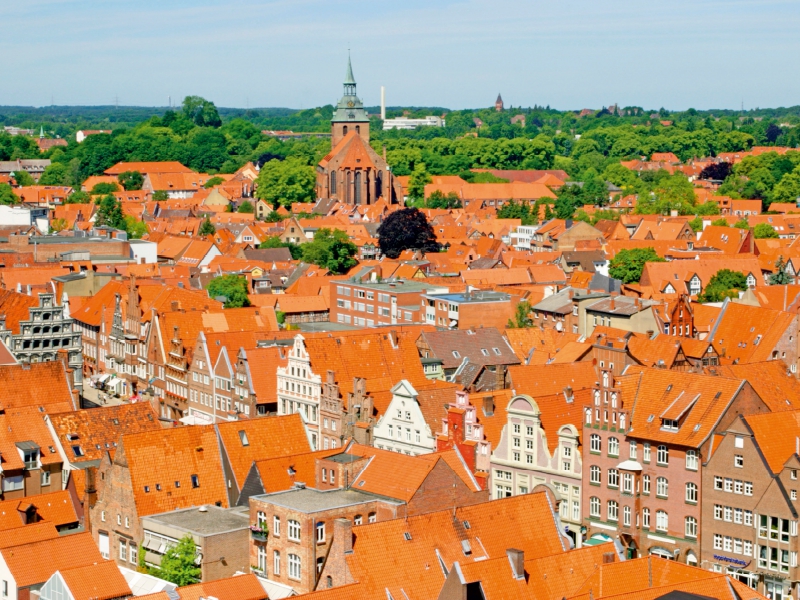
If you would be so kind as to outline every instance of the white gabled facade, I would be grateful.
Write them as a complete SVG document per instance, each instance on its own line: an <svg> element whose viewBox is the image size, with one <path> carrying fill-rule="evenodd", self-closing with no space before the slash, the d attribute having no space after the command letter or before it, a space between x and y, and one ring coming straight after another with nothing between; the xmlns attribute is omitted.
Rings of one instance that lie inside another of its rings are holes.
<svg viewBox="0 0 800 600"><path fill-rule="evenodd" d="M408 380L402 380L391 389L393 396L387 409L378 421L373 431L373 444L376 448L389 450L413 456L435 452L436 446L436 440L424 417L418 401L418 393Z"/></svg>
<svg viewBox="0 0 800 600"><path fill-rule="evenodd" d="M322 391L322 383L321 376L312 372L310 365L310 359L304 343L304 337L298 334L294 339L294 343L288 355L288 363L286 367L278 367L277 375L278 415L300 413L309 432L312 449L316 451L319 447L318 441L319 435L320 406Z"/></svg>

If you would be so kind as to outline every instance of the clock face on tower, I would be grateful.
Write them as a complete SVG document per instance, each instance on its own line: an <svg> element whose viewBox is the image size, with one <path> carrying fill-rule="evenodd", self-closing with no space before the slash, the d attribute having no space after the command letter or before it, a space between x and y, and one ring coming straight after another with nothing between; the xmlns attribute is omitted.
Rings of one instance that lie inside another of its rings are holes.
<svg viewBox="0 0 800 600"><path fill-rule="evenodd" d="M349 101L347 104L347 106L351 108L354 107L354 103L353 101Z"/></svg>

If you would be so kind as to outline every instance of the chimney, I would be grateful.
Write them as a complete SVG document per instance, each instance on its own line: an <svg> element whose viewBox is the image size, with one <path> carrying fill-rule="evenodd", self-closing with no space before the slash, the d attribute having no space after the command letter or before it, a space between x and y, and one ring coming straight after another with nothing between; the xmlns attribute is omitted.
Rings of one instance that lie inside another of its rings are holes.
<svg viewBox="0 0 800 600"><path fill-rule="evenodd" d="M178 311L179 307L179 303L176 301L172 301L171 304L171 309L173 312Z"/></svg>
<svg viewBox="0 0 800 600"><path fill-rule="evenodd" d="M519 580L524 579L525 574L524 571L524 551L516 549L510 548L506 550L506 552L510 562L514 579Z"/></svg>
<svg viewBox="0 0 800 600"><path fill-rule="evenodd" d="M484 416L493 416L494 408L494 401L493 396L489 395L484 397L482 402L483 404L482 408Z"/></svg>
<svg viewBox="0 0 800 600"><path fill-rule="evenodd" d="M613 296L611 296L610 301L610 308L612 311L615 310L616 307L615 302L615 297Z"/></svg>
<svg viewBox="0 0 800 600"><path fill-rule="evenodd" d="M341 540L341 547L344 555L352 554L352 523L349 519L339 518L334 521L334 529L333 540Z"/></svg>
<svg viewBox="0 0 800 600"><path fill-rule="evenodd" d="M605 564L614 563L615 561L615 553L611 552L607 552L602 555L602 563Z"/></svg>
<svg viewBox="0 0 800 600"><path fill-rule="evenodd" d="M654 335L654 330L647 330L646 333L648 339L652 339Z"/></svg>

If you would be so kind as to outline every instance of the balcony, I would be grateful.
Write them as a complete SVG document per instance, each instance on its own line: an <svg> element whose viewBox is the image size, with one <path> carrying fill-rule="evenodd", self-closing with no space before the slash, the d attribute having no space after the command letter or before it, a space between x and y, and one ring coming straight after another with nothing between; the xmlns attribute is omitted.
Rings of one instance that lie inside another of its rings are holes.
<svg viewBox="0 0 800 600"><path fill-rule="evenodd" d="M254 525L250 527L251 536L254 541L261 542L266 542L268 535L268 530L266 526Z"/></svg>

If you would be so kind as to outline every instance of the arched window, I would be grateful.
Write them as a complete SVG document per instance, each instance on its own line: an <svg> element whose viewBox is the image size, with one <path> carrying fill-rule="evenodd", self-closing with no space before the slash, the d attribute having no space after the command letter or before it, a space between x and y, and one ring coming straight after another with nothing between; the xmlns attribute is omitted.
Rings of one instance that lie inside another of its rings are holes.
<svg viewBox="0 0 800 600"><path fill-rule="evenodd" d="M343 127L343 137L348 135L348 126L346 125L344 126Z"/></svg>
<svg viewBox="0 0 800 600"><path fill-rule="evenodd" d="M618 438L614 437L610 437L608 441L608 455L615 457L619 455L619 442Z"/></svg>
<svg viewBox="0 0 800 600"><path fill-rule="evenodd" d="M600 517L600 510L601 502L598 497L590 497L590 516L596 517Z"/></svg>
<svg viewBox="0 0 800 600"><path fill-rule="evenodd" d="M668 480L663 477L658 477L656 481L656 492L657 496L664 497L664 498L668 497Z"/></svg>
<svg viewBox="0 0 800 600"><path fill-rule="evenodd" d="M599 485L601 482L601 470L599 466L593 465L590 468L590 483Z"/></svg>
<svg viewBox="0 0 800 600"><path fill-rule="evenodd" d="M335 171L330 173L330 194L332 195L336 194L336 173Z"/></svg>
<svg viewBox="0 0 800 600"><path fill-rule="evenodd" d="M383 195L383 180L382 171L377 171L376 176L376 193L379 197Z"/></svg>
<svg viewBox="0 0 800 600"><path fill-rule="evenodd" d="M668 531L668 516L666 512L662 510L658 510L656 514L656 529L660 531L664 532Z"/></svg>
<svg viewBox="0 0 800 600"><path fill-rule="evenodd" d="M690 482L686 484L686 502L691 502L696 503L698 500L698 489L695 483Z"/></svg>
<svg viewBox="0 0 800 600"><path fill-rule="evenodd" d="M288 554L288 574L290 578L297 579L299 580L301 577L301 560L299 556L294 554Z"/></svg>
<svg viewBox="0 0 800 600"><path fill-rule="evenodd" d="M685 536L688 538L697 538L698 531L698 527L697 520L693 517L686 517L685 522Z"/></svg>
<svg viewBox="0 0 800 600"><path fill-rule="evenodd" d="M361 204L361 197L362 199L361 191L362 175L361 171L356 171L354 179L354 204L358 205Z"/></svg>
<svg viewBox="0 0 800 600"><path fill-rule="evenodd" d="M590 452L601 452L602 444L600 435L596 434L592 434L590 437Z"/></svg>
<svg viewBox="0 0 800 600"><path fill-rule="evenodd" d="M609 500L607 506L607 517L609 521L618 521L619 513L619 503L613 500Z"/></svg>
<svg viewBox="0 0 800 600"><path fill-rule="evenodd" d="M657 451L657 463L663 465L668 465L668 458L669 454L667 446L662 444L658 446Z"/></svg>
<svg viewBox="0 0 800 600"><path fill-rule="evenodd" d="M333 587L333 583L332 578L331 576L327 576L326 579L326 584L327 588L331 588Z"/></svg>
<svg viewBox="0 0 800 600"><path fill-rule="evenodd" d="M351 190L352 186L352 172L347 170L345 177L346 192L345 195L346 196L345 201L347 204L351 204L351 198L352 194Z"/></svg>
<svg viewBox="0 0 800 600"><path fill-rule="evenodd" d="M356 133L360 135L360 126L358 125L355 126L356 132Z"/></svg>
<svg viewBox="0 0 800 600"><path fill-rule="evenodd" d="M608 469L608 487L619 488L619 473L617 469Z"/></svg>

